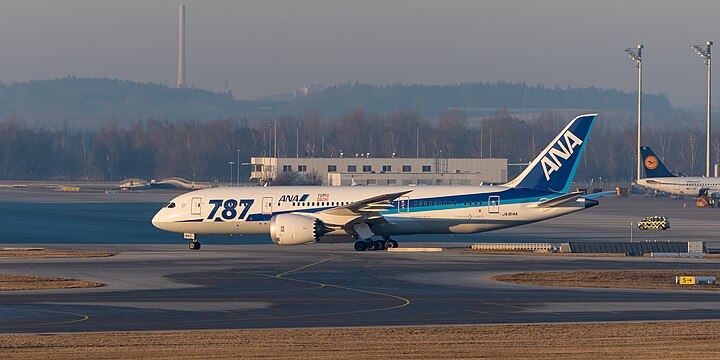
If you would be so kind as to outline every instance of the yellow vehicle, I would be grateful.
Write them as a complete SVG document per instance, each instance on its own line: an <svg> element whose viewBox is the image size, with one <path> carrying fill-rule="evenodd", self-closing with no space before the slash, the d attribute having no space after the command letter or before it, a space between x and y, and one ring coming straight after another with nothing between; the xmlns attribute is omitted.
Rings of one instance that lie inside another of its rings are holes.
<svg viewBox="0 0 720 360"><path fill-rule="evenodd" d="M670 228L670 224L669 220L664 216L650 216L645 218L638 222L638 228L642 230L653 229L665 230Z"/></svg>

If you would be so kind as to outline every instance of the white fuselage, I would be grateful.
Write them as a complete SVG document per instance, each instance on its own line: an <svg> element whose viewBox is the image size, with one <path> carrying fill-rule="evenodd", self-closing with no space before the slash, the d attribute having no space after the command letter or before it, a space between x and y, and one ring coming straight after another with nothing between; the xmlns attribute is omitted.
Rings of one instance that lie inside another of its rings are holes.
<svg viewBox="0 0 720 360"><path fill-rule="evenodd" d="M580 199L558 207L537 207L538 202L556 197L563 194L495 186L435 186L337 187L296 186L292 187L226 187L198 190L178 196L171 203L156 214L151 222L159 229L181 233L206 234L269 234L270 221L273 216L280 214L297 213L320 218L323 210L345 205L380 194L412 190L393 202L393 207L381 213L386 222L372 226L372 231L377 235L383 236L428 233L448 233L463 234L474 233L526 224L567 214L598 204L593 200Z"/></svg>
<svg viewBox="0 0 720 360"><path fill-rule="evenodd" d="M709 194L710 193L720 192L720 178L716 177L658 177L654 178L647 178L638 180L638 184L648 188L673 194L683 195L698 196L701 189L708 189Z"/></svg>

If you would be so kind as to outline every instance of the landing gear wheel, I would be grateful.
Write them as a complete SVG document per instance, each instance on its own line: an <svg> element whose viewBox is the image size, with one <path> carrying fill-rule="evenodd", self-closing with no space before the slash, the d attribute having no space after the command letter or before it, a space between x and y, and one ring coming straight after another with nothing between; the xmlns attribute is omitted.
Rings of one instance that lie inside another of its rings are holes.
<svg viewBox="0 0 720 360"><path fill-rule="evenodd" d="M397 241L393 240L387 240L385 245L386 249L397 248L399 245Z"/></svg>
<svg viewBox="0 0 720 360"><path fill-rule="evenodd" d="M192 250L199 250L201 247L201 243L197 241L193 241L189 243L189 248Z"/></svg>
<svg viewBox="0 0 720 360"><path fill-rule="evenodd" d="M365 241L356 241L354 245L354 249L357 251L364 251L367 249L367 245Z"/></svg>
<svg viewBox="0 0 720 360"><path fill-rule="evenodd" d="M378 244L378 242L371 240L369 241L367 241L367 250L370 251L374 251L379 249L380 248L380 244Z"/></svg>

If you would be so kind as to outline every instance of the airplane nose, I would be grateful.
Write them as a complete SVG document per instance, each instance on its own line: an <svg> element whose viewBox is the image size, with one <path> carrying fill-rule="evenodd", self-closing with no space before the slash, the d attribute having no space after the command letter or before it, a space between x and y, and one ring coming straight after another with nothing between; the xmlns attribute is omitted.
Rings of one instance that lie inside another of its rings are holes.
<svg viewBox="0 0 720 360"><path fill-rule="evenodd" d="M154 216L151 221L152 225L159 229L163 229L161 227L161 220L160 222L161 214L160 216L161 211L158 211Z"/></svg>

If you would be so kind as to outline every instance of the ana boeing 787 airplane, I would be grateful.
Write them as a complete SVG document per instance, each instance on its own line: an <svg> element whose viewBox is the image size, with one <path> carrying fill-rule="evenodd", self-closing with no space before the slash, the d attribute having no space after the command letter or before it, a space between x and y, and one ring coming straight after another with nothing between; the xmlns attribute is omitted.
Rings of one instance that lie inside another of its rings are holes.
<svg viewBox="0 0 720 360"><path fill-rule="evenodd" d="M359 251L397 247L398 243L390 236L420 234L469 234L523 225L564 215L597 205L596 195L585 195L580 192L568 192L597 113L577 117L567 125L518 177L501 186L388 186L325 187L295 186L261 187L226 187L197 190L176 197L153 217L152 224L159 229L181 233L190 241L189 249L200 249L198 235L269 234L273 243L280 245L294 245L327 242L339 235L355 241L355 249Z"/></svg>

